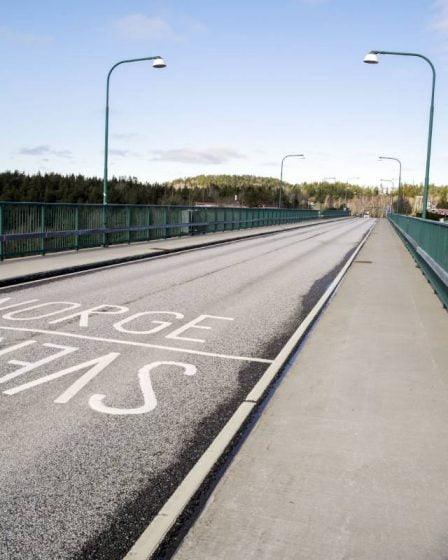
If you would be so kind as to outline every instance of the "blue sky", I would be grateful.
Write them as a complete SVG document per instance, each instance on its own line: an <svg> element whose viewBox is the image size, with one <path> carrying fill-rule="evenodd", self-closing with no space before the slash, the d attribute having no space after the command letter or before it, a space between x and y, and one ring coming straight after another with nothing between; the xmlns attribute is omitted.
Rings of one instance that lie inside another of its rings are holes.
<svg viewBox="0 0 448 560"><path fill-rule="evenodd" d="M149 62L121 65L111 77L110 154L109 175L135 176L142 180L160 181L199 174L240 173L279 177L281 157L288 153L305 153L306 160L288 159L283 177L288 181L319 180L329 177L378 186L381 178L397 178L397 166L392 162L377 162L377 155L396 156L403 161L403 180L420 183L424 176L431 76L429 66L420 59L384 55L376 66L361 63L366 52L375 49L421 52L433 61L437 70L436 102L431 180L437 184L448 184L448 71L448 0L228 0L221 2L206 0L20 0L1 0L0 39L0 125L0 169L103 175L105 82L108 69L119 60L160 54L167 60L167 69L153 70Z"/></svg>

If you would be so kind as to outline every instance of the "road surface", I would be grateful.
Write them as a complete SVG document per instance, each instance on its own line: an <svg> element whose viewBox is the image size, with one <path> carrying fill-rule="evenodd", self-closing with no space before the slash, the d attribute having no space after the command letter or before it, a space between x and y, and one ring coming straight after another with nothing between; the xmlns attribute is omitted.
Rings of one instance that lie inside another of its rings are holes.
<svg viewBox="0 0 448 560"><path fill-rule="evenodd" d="M372 225L371 219L349 219L106 269L0 290L0 558L4 559L121 559L252 388Z"/></svg>

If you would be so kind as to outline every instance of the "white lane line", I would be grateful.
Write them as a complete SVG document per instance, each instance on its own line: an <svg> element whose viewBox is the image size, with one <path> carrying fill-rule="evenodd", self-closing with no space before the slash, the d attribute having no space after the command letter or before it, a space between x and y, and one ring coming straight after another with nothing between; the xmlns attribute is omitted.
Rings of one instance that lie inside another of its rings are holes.
<svg viewBox="0 0 448 560"><path fill-rule="evenodd" d="M206 356L239 361L253 362L271 364L275 360L243 356L238 356L215 353L182 348L159 345L133 341L129 341L90 336L58 331L35 329L12 327L0 326L0 329L4 330L42 334L87 340L92 341L102 342L132 346L157 349L189 354Z"/></svg>
<svg viewBox="0 0 448 560"><path fill-rule="evenodd" d="M47 282L51 280L64 279L70 277L117 267L158 259L162 259L181 254L199 251L210 248L225 246L242 241L256 239L265 236L280 234L290 231L295 231L307 228L346 220L348 218L337 218L322 222L313 220L309 223L298 222L295 226L269 232L255 232L251 235L240 238L232 239L220 242L211 240L209 244L185 249L180 248L164 254L158 253L155 255L148 255L147 257L137 258L133 260L116 263L111 265L101 266L101 261L96 268L90 268L69 273L63 273L39 279L26 281L1 287L0 292L28 285ZM58 253L60 255L67 253L73 253L71 250ZM152 251L157 251L161 249L153 248ZM4 280L9 280L12 278L7 278ZM245 230L236 230L242 232ZM163 240L154 240L158 242Z"/></svg>

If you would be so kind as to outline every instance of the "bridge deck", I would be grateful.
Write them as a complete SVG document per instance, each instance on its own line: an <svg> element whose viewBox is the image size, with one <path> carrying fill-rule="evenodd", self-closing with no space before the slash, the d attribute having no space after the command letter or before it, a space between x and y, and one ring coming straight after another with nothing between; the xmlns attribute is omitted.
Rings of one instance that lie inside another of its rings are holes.
<svg viewBox="0 0 448 560"><path fill-rule="evenodd" d="M0 286L61 274L89 269L90 268L111 265L133 260L139 260L181 250L187 250L209 245L222 243L238 239L242 239L264 235L275 232L321 224L323 220L306 220L292 224L269 226L199 235L180 237L176 237L145 242L110 246L48 254L44 256L37 256L8 259L0 262ZM342 219L341 218L324 220L328 222Z"/></svg>
<svg viewBox="0 0 448 560"><path fill-rule="evenodd" d="M366 559L446 559L448 515L448 315L388 222L379 219L378 225L353 264L335 297L208 502L207 506L175 555L176 560L265 559L299 560Z"/></svg>

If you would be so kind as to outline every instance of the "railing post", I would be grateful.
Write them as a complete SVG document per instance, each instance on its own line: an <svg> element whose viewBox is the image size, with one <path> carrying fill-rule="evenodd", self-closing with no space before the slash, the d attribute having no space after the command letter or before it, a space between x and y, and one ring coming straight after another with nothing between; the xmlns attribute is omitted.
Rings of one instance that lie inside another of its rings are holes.
<svg viewBox="0 0 448 560"><path fill-rule="evenodd" d="M80 207L76 205L75 216L75 227L76 231L75 242L75 247L76 251L79 251L79 241L80 219Z"/></svg>
<svg viewBox="0 0 448 560"><path fill-rule="evenodd" d="M41 254L45 256L45 236L44 238L45 230L45 219L46 215L45 210L45 203L43 203L40 208L41 234L42 232L41 243Z"/></svg>
<svg viewBox="0 0 448 560"><path fill-rule="evenodd" d="M152 225L152 218L151 220L152 214L152 207L149 207L148 205L147 212L147 223L148 227L147 234L147 241L150 241L151 239L151 232L152 230L148 228Z"/></svg>
<svg viewBox="0 0 448 560"><path fill-rule="evenodd" d="M103 247L107 247L107 234L105 230L107 229L107 208L108 208L107 204L103 204L102 211L102 217L103 235Z"/></svg>
<svg viewBox="0 0 448 560"><path fill-rule="evenodd" d="M127 226L128 230L127 235L127 243L130 244L131 242L131 233L130 229L131 225L131 207L129 206L127 206Z"/></svg>
<svg viewBox="0 0 448 560"><path fill-rule="evenodd" d="M3 236L4 229L3 228L3 206L0 202L0 236ZM0 261L4 261L4 255L5 251L3 238L2 237L0 244Z"/></svg>

